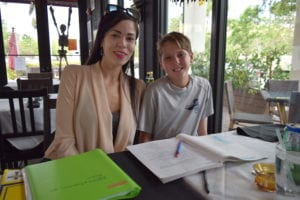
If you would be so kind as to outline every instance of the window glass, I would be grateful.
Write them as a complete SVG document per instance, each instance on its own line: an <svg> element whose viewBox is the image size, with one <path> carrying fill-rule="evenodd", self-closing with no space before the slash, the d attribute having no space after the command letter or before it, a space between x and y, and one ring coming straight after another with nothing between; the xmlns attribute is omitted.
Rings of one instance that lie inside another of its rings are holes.
<svg viewBox="0 0 300 200"><path fill-rule="evenodd" d="M2 27L4 39L5 57L7 72L8 81L11 81L19 77L26 76L27 72L35 71L35 70L39 65L38 49L37 34L35 15L34 8L33 4L10 3L6 3L0 2L1 15L2 19ZM16 13L19 15L16 18Z"/></svg>
<svg viewBox="0 0 300 200"><path fill-rule="evenodd" d="M36 21L35 10L34 4L12 3L4 3L0 2L1 10L3 35L4 37L5 55L7 70L7 74L8 80L13 80L19 77L26 77L28 72L40 72L39 54L38 45ZM58 71L60 60L59 50L61 50L58 40L61 33L60 26L62 24L68 25L68 15L69 7L63 7L53 6L54 14L58 28L58 32L54 24L49 7L48 8L49 31L50 40L52 68L54 72L54 78L58 78ZM64 47L68 64L80 64L79 37L79 29L78 8L72 8L69 30L66 30L65 34L69 33L68 38L68 45ZM62 59L62 69L66 64L65 59ZM17 18L14 13L19 13Z"/></svg>
<svg viewBox="0 0 300 200"><path fill-rule="evenodd" d="M80 64L80 51L79 42L80 44L79 37L79 27L78 8L60 7L62 6L48 6L48 14L49 32L51 52L51 57L52 69L54 73L54 77L59 78L59 69L63 70L67 63L70 64ZM54 26L56 22L57 26ZM51 7L52 9L53 12L51 12ZM55 20L54 23L53 16Z"/></svg>
<svg viewBox="0 0 300 200"><path fill-rule="evenodd" d="M109 4L112 4L117 5L118 4L118 0L109 0ZM126 1L127 0L125 0L125 1Z"/></svg>
<svg viewBox="0 0 300 200"><path fill-rule="evenodd" d="M190 70L190 73L207 78L209 78L210 54L211 23L211 14L212 2L210 1L200 3L197 1L194 2L190 1L185 1L184 3L176 2L178 1L169 0L168 13L168 17L167 28L168 32L177 31L183 33L188 36L191 42L194 55L194 61Z"/></svg>
<svg viewBox="0 0 300 200"><path fill-rule="evenodd" d="M134 62L135 70L134 74L135 72L135 77L138 78L139 78L139 37L137 41L136 40L136 45L134 55ZM124 0L124 8L131 8L132 4L133 6L133 1L131 0Z"/></svg>
<svg viewBox="0 0 300 200"><path fill-rule="evenodd" d="M234 105L236 110L249 113L264 114L271 116L274 122L280 122L280 115L276 106L274 107L264 99L261 90L268 89L266 84L269 79L283 80L290 79L293 70L291 66L296 10L296 0L285 0L277 1L267 0L263 1L259 0L247 1L233 0L229 0L228 18L227 27L225 79L232 81L234 100ZM229 120L227 99L225 97L224 102L223 130L228 130ZM254 125L249 123L245 125Z"/></svg>

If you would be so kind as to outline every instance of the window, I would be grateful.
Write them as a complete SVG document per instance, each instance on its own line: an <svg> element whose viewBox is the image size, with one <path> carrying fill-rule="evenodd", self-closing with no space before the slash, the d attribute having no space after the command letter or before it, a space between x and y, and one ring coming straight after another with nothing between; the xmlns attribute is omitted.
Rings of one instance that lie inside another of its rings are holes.
<svg viewBox="0 0 300 200"><path fill-rule="evenodd" d="M199 2L186 1L183 3L176 2L169 0L168 15L168 32L175 31L181 32L188 36L191 42L194 55L194 63L192 64L191 71L192 74L204 77L209 79L210 53L211 24L211 9L212 1L203 2L203 4L199 4Z"/></svg>
<svg viewBox="0 0 300 200"><path fill-rule="evenodd" d="M79 27L78 20L79 22L78 13L78 8L60 7L62 6L48 6L48 17L49 31L51 52L51 56L52 70L54 73L54 77L59 78L59 69L63 69L67 63L70 64L80 64L80 58L79 37L80 39L79 32ZM63 34L68 36L68 43L65 43L62 39L59 45L59 35L63 39ZM63 24L67 28L63 33L61 28ZM57 27L56 27L52 18L54 17ZM51 8L53 12L53 16L52 15ZM70 22L68 21L70 18ZM70 25L67 24L70 23Z"/></svg>
<svg viewBox="0 0 300 200"><path fill-rule="evenodd" d="M5 58L7 70L7 74L8 80L13 80L17 78L17 77L26 76L26 73L39 67L38 45L37 40L37 33L34 9L32 4L8 3L2 3L1 1L0 6L2 18L2 27L3 33L5 54ZM18 17L16 17L16 13L18 13Z"/></svg>
<svg viewBox="0 0 300 200"><path fill-rule="evenodd" d="M269 107L266 101L261 96L260 90L265 88L268 79L280 79L278 80L290 79L292 67L291 66L294 31L296 8L296 0L280 1L268 1L255 0L251 1L229 0L229 4L227 30L226 57L225 76L225 80L232 80L232 84L234 89L235 106L239 111L263 114L269 114ZM226 100L224 103L223 121L228 119L227 106ZM279 115L272 115L273 119L279 121ZM229 122L223 122L227 125L222 129L227 130Z"/></svg>

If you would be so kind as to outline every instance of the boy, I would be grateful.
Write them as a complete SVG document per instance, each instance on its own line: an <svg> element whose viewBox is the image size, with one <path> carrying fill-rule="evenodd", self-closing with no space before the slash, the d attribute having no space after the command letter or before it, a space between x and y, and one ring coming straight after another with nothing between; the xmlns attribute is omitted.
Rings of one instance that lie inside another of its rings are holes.
<svg viewBox="0 0 300 200"><path fill-rule="evenodd" d="M191 135L207 135L207 117L213 113L213 106L211 86L207 79L190 75L189 76L188 72L193 61L193 54L191 48L191 44L188 38L183 34L176 32L172 32L165 35L158 43L158 49L160 64L167 75L148 85L144 96L139 119L138 130L140 131L139 142L145 142L153 140L163 139L173 137L180 133L185 133Z"/></svg>

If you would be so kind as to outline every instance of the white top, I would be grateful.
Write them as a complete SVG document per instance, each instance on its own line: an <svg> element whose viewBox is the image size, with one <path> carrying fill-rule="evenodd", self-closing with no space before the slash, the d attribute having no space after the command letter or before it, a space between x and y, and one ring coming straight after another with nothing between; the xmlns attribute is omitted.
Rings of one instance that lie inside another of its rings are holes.
<svg viewBox="0 0 300 200"><path fill-rule="evenodd" d="M178 88L170 82L167 76L165 76L148 85L143 100L139 120L138 130L153 134L153 140L175 137L179 133L185 133L191 135L198 135L197 130L199 125L199 121L213 114L213 103L211 87L207 79L201 78L203 77L190 76L190 81L186 88Z"/></svg>

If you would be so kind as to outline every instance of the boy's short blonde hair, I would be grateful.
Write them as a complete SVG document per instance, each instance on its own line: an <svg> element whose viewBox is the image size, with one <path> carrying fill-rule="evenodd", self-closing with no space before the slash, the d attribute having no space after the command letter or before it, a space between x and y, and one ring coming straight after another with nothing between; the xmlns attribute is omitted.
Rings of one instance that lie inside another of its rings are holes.
<svg viewBox="0 0 300 200"><path fill-rule="evenodd" d="M179 48L187 50L190 53L192 53L191 44L189 38L184 35L184 34L177 32L170 32L162 37L157 44L158 55L160 59L162 55L162 49L163 45L167 42L171 42L176 44Z"/></svg>

